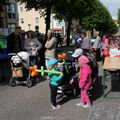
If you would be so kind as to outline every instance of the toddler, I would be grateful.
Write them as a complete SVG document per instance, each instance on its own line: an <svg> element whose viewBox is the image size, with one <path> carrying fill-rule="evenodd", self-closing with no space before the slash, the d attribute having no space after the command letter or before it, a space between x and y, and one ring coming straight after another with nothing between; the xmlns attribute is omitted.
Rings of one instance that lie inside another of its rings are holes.
<svg viewBox="0 0 120 120"><path fill-rule="evenodd" d="M53 73L49 73L48 75L50 80L50 84L49 84L51 92L51 101L52 105L51 103L52 109L57 109L61 107L62 106L56 103L56 99L58 87L59 84L61 79L62 79L63 75L63 73L59 74L61 75ZM48 63L49 67L48 68L49 70L56 71L58 60L54 58L51 58Z"/></svg>

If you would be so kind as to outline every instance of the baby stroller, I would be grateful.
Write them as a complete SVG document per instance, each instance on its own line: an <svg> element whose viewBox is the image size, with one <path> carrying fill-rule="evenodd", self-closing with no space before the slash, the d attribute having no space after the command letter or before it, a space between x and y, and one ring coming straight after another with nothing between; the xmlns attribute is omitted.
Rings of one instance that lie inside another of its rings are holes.
<svg viewBox="0 0 120 120"><path fill-rule="evenodd" d="M58 93L66 94L67 93L72 93L74 96L74 91L75 87L72 85L70 83L71 78L76 72L74 61L73 57L72 56L71 57L72 53L73 52L69 51L65 53L59 53L58 56L58 62L59 60L57 70L63 72L64 75L62 79L61 80L60 84L58 88ZM63 59L65 59L68 71L68 73L65 67L65 65L62 65Z"/></svg>
<svg viewBox="0 0 120 120"><path fill-rule="evenodd" d="M26 84L26 85L29 89L33 84L34 78L32 78L30 74L31 74L31 71L29 71L29 67L30 63L29 58L29 54L26 52L20 52L16 54L14 53L9 54L11 57L11 62L12 76L10 80L10 86L14 87L18 84L24 84L22 83Z"/></svg>
<svg viewBox="0 0 120 120"><path fill-rule="evenodd" d="M60 71L64 73L64 76L61 81L59 88L60 91L61 89L61 93L65 93L67 91L72 91L73 95L75 96L79 95L80 91L78 84L78 77L77 77L72 85L70 85L70 81L75 74L76 77L76 72L79 76L78 72L79 74L79 69L78 67L79 65L76 65L76 62L75 60L71 55L74 53L70 51L71 52L66 52L66 62L68 69L69 73L66 73L65 67L60 64L62 61L62 59L59 59L59 56L58 58L59 62L58 63L58 71ZM95 58L94 55L93 55L89 53L83 53L83 55L85 55L89 60L90 61L89 64L92 70L92 75L91 73L92 80L91 87L90 85L90 90L88 91L89 95L93 96L95 91L96 91L97 88L99 83L98 82L98 63L97 63ZM77 63L78 64L78 61Z"/></svg>

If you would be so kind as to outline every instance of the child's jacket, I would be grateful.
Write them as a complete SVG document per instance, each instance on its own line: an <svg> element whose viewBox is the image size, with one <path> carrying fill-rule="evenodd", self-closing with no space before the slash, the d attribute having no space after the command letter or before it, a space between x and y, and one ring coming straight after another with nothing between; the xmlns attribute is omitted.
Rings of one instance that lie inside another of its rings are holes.
<svg viewBox="0 0 120 120"><path fill-rule="evenodd" d="M51 84L57 86L60 84L60 81L62 78L60 75L52 73L47 74L49 75L50 83ZM52 71L56 71L55 67Z"/></svg>
<svg viewBox="0 0 120 120"><path fill-rule="evenodd" d="M81 73L80 77L79 86L81 88L89 89L92 79L91 81L91 73L92 73L91 69L89 65L84 65L86 66L80 66Z"/></svg>

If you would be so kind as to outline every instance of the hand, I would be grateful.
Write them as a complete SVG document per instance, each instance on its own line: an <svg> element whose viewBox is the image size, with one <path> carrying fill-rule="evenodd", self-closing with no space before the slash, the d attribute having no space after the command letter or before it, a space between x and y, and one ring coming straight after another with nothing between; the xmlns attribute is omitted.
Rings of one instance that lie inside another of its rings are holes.
<svg viewBox="0 0 120 120"><path fill-rule="evenodd" d="M38 52L36 47L35 50L36 54Z"/></svg>
<svg viewBox="0 0 120 120"><path fill-rule="evenodd" d="M70 80L70 84L71 84L75 81L74 80L75 79Z"/></svg>
<svg viewBox="0 0 120 120"><path fill-rule="evenodd" d="M32 49L33 50L35 51L35 48L33 46Z"/></svg>
<svg viewBox="0 0 120 120"><path fill-rule="evenodd" d="M65 74L61 73L60 76L63 77L64 75Z"/></svg>

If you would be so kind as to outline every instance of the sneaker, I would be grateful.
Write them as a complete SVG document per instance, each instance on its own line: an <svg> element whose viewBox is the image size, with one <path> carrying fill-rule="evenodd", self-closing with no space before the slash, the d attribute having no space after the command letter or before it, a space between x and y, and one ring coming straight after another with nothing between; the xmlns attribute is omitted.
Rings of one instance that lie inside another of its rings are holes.
<svg viewBox="0 0 120 120"><path fill-rule="evenodd" d="M56 108L58 108L62 107L59 103L58 105L57 103Z"/></svg>
<svg viewBox="0 0 120 120"><path fill-rule="evenodd" d="M51 104L52 108L53 109L58 109L62 106L58 104L56 106L52 105Z"/></svg>
<svg viewBox="0 0 120 120"><path fill-rule="evenodd" d="M82 107L86 108L91 108L91 104L87 104Z"/></svg>
<svg viewBox="0 0 120 120"><path fill-rule="evenodd" d="M84 103L80 103L82 102L75 104L78 106L84 107Z"/></svg>

